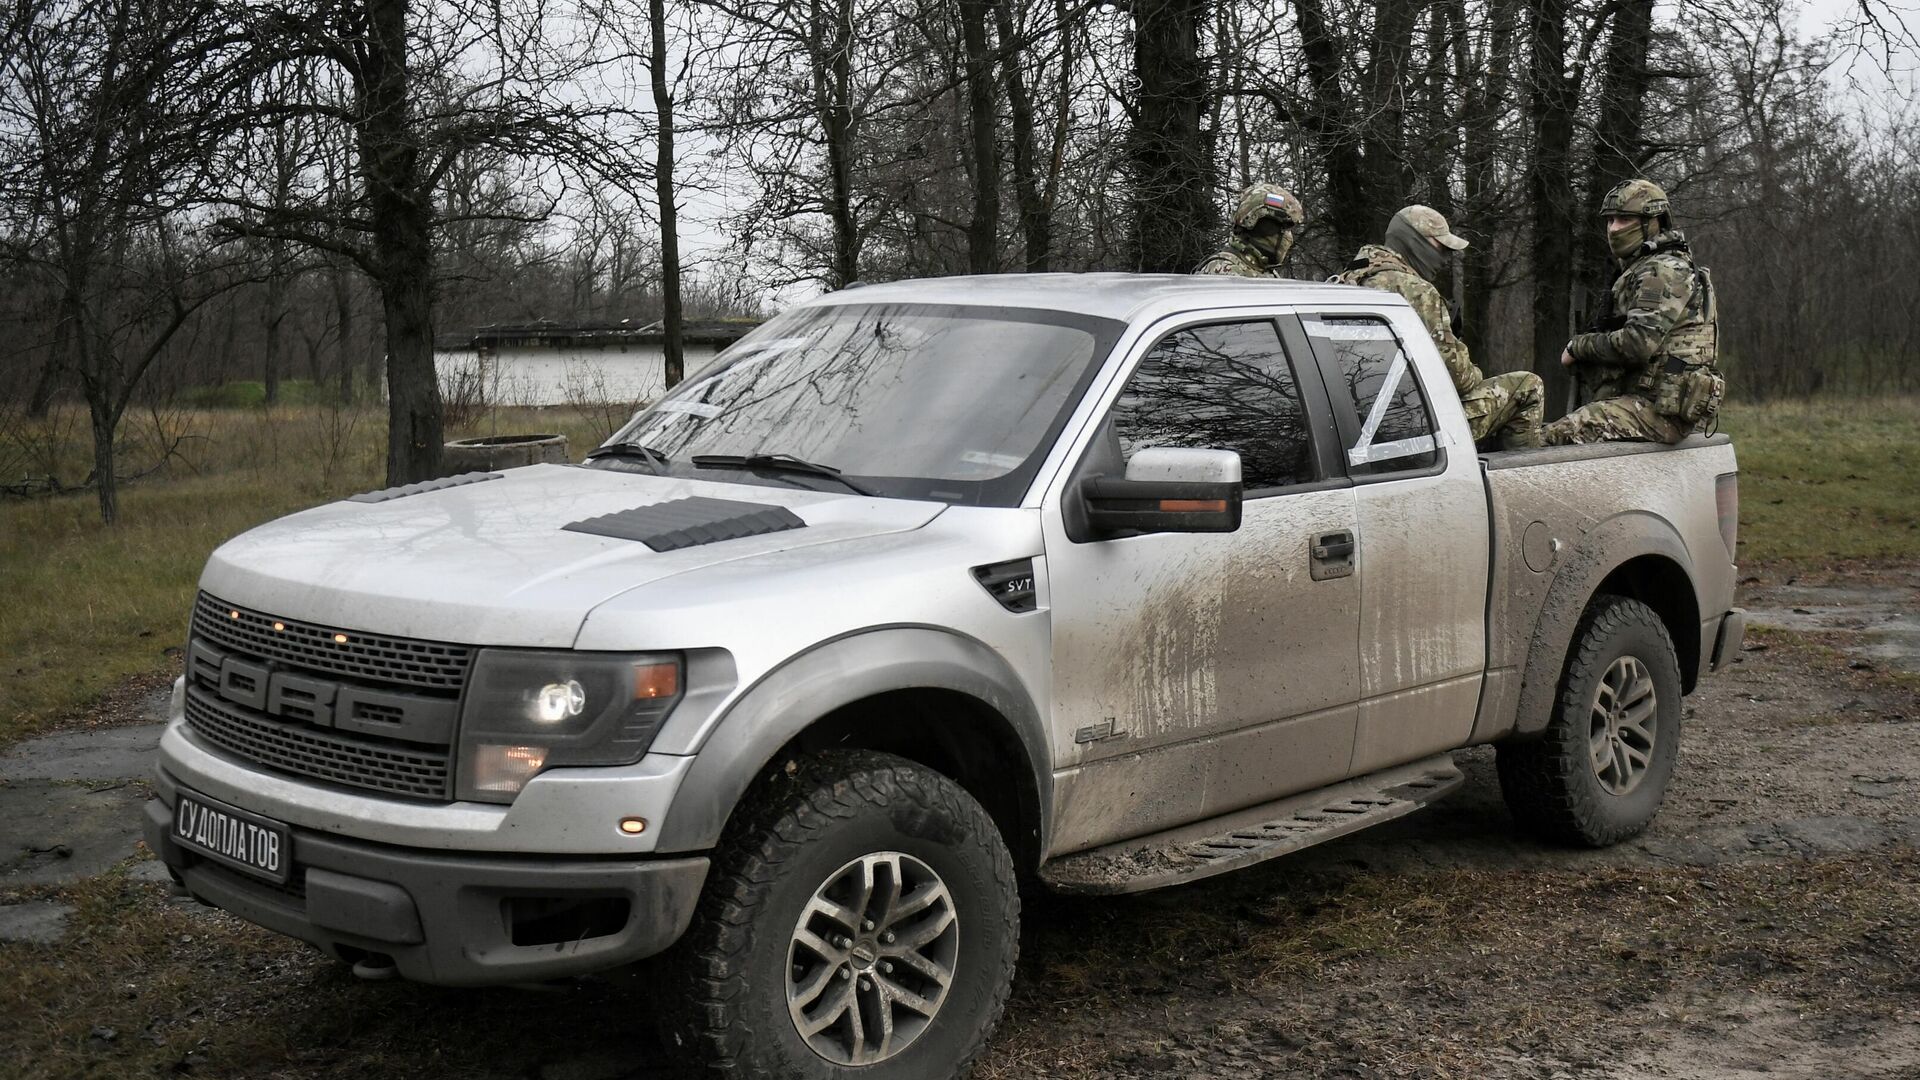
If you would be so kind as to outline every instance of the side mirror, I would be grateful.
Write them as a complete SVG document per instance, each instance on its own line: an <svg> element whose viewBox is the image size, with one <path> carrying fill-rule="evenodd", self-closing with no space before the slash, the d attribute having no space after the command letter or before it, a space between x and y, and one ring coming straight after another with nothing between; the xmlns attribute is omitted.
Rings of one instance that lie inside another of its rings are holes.
<svg viewBox="0 0 1920 1080"><path fill-rule="evenodd" d="M1241 523L1243 489L1240 458L1236 452L1223 450L1151 447L1138 450L1127 463L1125 478L1089 477L1081 483L1080 492L1088 528L1098 536L1170 532L1233 532Z"/></svg>

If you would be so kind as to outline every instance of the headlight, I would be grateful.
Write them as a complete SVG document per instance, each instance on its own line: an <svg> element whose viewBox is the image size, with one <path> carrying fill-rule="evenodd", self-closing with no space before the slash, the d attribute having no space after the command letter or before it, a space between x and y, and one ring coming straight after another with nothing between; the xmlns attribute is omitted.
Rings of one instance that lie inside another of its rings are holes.
<svg viewBox="0 0 1920 1080"><path fill-rule="evenodd" d="M552 766L632 764L644 755L662 721L682 696L682 660L673 654L623 654L483 648L477 656L461 712L458 799L509 803L532 777Z"/></svg>

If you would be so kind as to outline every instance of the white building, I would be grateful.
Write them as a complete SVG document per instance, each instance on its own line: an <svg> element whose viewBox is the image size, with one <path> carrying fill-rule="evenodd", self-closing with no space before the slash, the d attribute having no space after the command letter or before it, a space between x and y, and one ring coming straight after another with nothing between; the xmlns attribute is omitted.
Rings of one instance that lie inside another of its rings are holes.
<svg viewBox="0 0 1920 1080"><path fill-rule="evenodd" d="M665 338L657 323L635 328L626 324L567 324L545 321L531 324L481 327L469 339L442 339L436 343L436 368L444 397L492 405L523 406L637 404L651 401L664 391ZM684 371L690 375L756 324L745 321L691 320L683 327Z"/></svg>

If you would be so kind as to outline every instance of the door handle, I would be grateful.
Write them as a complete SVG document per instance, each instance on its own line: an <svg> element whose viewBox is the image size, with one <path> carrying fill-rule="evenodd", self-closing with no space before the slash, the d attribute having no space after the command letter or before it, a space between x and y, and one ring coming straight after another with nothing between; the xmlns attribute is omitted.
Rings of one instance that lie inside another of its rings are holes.
<svg viewBox="0 0 1920 1080"><path fill-rule="evenodd" d="M1350 558L1354 554L1356 543L1353 534L1350 530L1319 535L1314 539L1311 549L1313 559L1325 561Z"/></svg>

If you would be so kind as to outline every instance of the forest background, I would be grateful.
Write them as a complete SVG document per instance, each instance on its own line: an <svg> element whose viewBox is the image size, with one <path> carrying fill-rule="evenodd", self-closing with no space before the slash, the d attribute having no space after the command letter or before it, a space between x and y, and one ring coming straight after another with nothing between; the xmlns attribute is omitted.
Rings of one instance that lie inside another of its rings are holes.
<svg viewBox="0 0 1920 1080"><path fill-rule="evenodd" d="M507 0L484 6L413 0L11 0L0 35L0 424L7 476L30 473L62 400L81 404L93 454L86 484L111 523L119 474L129 469L128 415L222 397L208 388L254 381L269 404L295 379L304 400L386 402L388 479L432 476L446 429L432 343L487 323L662 323L671 338L687 315L763 315L807 291L902 277L1016 271L1189 270L1224 240L1222 208L1239 185L1270 178L1299 194L1310 214L1290 271L1314 279L1338 269L1410 201L1436 206L1474 243L1442 281L1483 368L1541 370L1556 406L1567 400L1559 347L1587 318L1612 275L1594 211L1617 180L1647 174L1666 186L1720 294L1723 362L1739 397L1910 393L1920 382L1920 117L1912 102L1913 11L1877 0L1824 13L1814 32L1789 0L847 0Z"/></svg>

